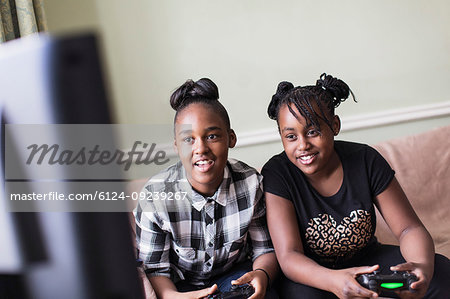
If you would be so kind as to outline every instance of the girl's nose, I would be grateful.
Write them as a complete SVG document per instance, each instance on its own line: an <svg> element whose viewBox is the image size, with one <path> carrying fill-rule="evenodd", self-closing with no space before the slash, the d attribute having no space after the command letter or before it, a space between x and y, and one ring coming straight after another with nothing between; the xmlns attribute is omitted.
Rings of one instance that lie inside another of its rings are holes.
<svg viewBox="0 0 450 299"><path fill-rule="evenodd" d="M206 141L201 138L197 138L199 139L196 139L194 144L193 147L194 154L200 155L203 154L207 153L209 150L208 146L206 142Z"/></svg>
<svg viewBox="0 0 450 299"><path fill-rule="evenodd" d="M304 136L299 136L297 142L297 150L302 151L304 151L308 149L309 147L309 143L307 139L308 138L302 137Z"/></svg>

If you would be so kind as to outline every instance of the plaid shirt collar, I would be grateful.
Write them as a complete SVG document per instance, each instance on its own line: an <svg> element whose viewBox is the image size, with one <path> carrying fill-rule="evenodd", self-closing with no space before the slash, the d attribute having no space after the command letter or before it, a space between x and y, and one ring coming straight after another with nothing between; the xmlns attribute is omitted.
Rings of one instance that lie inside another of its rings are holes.
<svg viewBox="0 0 450 299"><path fill-rule="evenodd" d="M192 205L196 210L201 211L205 204L210 201L215 201L222 206L226 206L227 200L230 196L231 193L234 193L234 186L231 182L230 172L227 165L224 169L224 176L221 184L214 194L210 197L205 197L194 190L190 184L187 179L186 172L183 167L183 180L187 185L184 187L192 192Z"/></svg>

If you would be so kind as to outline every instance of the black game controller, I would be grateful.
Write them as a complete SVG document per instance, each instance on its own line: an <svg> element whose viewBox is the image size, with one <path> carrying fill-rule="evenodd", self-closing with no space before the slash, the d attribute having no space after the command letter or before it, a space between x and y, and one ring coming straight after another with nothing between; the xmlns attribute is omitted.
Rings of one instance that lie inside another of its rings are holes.
<svg viewBox="0 0 450 299"><path fill-rule="evenodd" d="M230 291L222 293L218 292L208 296L208 297L205 298L212 299L246 299L250 297L255 292L253 287L251 285L247 284L242 284L244 285L232 285Z"/></svg>
<svg viewBox="0 0 450 299"><path fill-rule="evenodd" d="M380 294L382 292L386 291L390 292L400 290L408 290L413 292L416 291L410 287L412 283L418 280L414 274L407 272L395 272L387 275L383 274L379 274L378 270L373 272L374 273L362 274L355 279L364 287Z"/></svg>

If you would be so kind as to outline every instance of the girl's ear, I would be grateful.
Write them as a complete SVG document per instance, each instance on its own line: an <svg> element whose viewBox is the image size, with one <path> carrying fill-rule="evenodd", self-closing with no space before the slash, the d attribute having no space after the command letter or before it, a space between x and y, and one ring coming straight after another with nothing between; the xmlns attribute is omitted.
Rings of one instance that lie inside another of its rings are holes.
<svg viewBox="0 0 450 299"><path fill-rule="evenodd" d="M229 148L234 148L234 145L235 147L237 141L237 137L234 131L235 130L230 129L229 136Z"/></svg>
<svg viewBox="0 0 450 299"><path fill-rule="evenodd" d="M335 115L333 118L333 121L332 126L334 135L337 136L339 133L341 128L341 124L339 116Z"/></svg>
<svg viewBox="0 0 450 299"><path fill-rule="evenodd" d="M179 153L178 152L177 142L175 138L174 139L174 143L173 144L175 152L178 156Z"/></svg>

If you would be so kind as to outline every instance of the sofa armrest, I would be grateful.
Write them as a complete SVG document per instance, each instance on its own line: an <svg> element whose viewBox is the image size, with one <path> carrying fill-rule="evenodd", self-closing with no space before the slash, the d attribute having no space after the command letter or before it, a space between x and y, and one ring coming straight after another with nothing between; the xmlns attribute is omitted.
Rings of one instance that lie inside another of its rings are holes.
<svg viewBox="0 0 450 299"><path fill-rule="evenodd" d="M380 143L374 146L384 157L395 171L397 179L402 187L415 211L433 238L437 252L449 257L450 253L450 126L446 126L415 135L396 139ZM376 237L383 243L399 244L382 218L378 212Z"/></svg>

